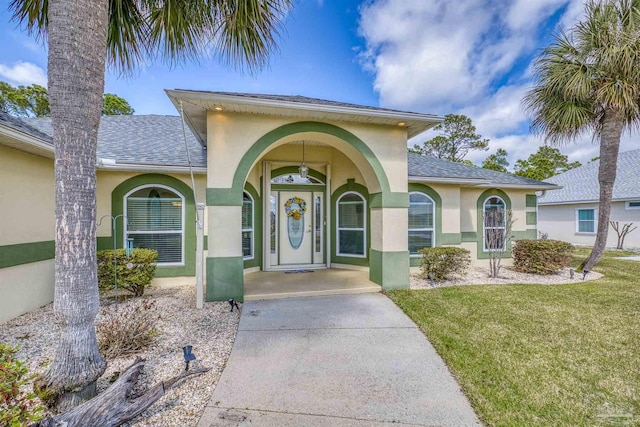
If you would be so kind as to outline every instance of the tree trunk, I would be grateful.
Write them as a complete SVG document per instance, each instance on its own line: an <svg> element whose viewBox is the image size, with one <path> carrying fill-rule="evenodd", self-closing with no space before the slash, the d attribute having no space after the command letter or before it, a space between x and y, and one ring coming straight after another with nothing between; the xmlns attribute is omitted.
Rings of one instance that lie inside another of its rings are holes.
<svg viewBox="0 0 640 427"><path fill-rule="evenodd" d="M101 112L105 68L108 0L50 0L48 12L48 38L49 42L48 81L55 153L55 278L54 311L60 331L55 357L44 376L37 381L37 387L53 398L59 410L64 411L95 394L95 382L104 372L106 365L98 351L94 322L99 306L96 263L96 156L97 134Z"/></svg>
<svg viewBox="0 0 640 427"><path fill-rule="evenodd" d="M599 172L598 176L600 196L599 194L598 223L596 239L591 253L582 263L579 267L580 270L591 271L602 256L606 247L613 189L617 171L617 164L620 140L624 123L624 116L622 111L607 109L604 114L602 131L600 137L600 147Z"/></svg>

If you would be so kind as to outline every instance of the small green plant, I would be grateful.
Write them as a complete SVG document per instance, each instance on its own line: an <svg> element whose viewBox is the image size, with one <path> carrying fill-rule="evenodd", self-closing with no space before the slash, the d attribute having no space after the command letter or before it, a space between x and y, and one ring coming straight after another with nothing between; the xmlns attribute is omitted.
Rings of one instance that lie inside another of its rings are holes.
<svg viewBox="0 0 640 427"><path fill-rule="evenodd" d="M116 305L111 305L103 308L96 322L96 330L98 338L98 344L101 354L107 358L114 358L124 354L140 351L154 342L158 334L157 329L160 316L155 301L143 299Z"/></svg>
<svg viewBox="0 0 640 427"><path fill-rule="evenodd" d="M555 274L562 268L568 265L573 251L573 246L567 242L556 240L520 240L515 243L512 251L513 263L513 268L517 271L526 273L547 275L551 274Z"/></svg>
<svg viewBox="0 0 640 427"><path fill-rule="evenodd" d="M457 275L464 274L467 270L471 262L470 251L466 249L457 247L438 247L434 248L425 248L418 251L422 254L420 269L421 268L423 275L427 276L429 273L433 273L434 280L443 280L455 274Z"/></svg>
<svg viewBox="0 0 640 427"><path fill-rule="evenodd" d="M24 387L34 376L29 374L28 369L23 362L20 361L14 356L19 349L6 344L0 344L0 425L5 426L17 427L25 426L38 420L42 417L44 409L39 403L34 393L28 393L24 391Z"/></svg>
<svg viewBox="0 0 640 427"><path fill-rule="evenodd" d="M150 284L155 274L156 266L158 255L157 251L150 249L135 248L127 258L125 249L116 249L117 280L118 288L125 289L137 297L142 296L145 290ZM97 252L98 276L99 287L101 291L105 291L114 289L114 250L103 250Z"/></svg>

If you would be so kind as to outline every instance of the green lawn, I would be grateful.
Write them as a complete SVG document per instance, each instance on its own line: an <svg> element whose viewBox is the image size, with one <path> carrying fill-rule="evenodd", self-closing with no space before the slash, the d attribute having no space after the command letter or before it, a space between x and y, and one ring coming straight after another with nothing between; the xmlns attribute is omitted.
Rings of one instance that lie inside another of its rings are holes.
<svg viewBox="0 0 640 427"><path fill-rule="evenodd" d="M614 260L621 252L608 252L595 269L606 276L600 280L568 285L514 285L453 287L419 291L394 291L387 293L414 321L425 333L453 372L483 422L492 426L583 426L600 425L619 426L640 425L640 262ZM582 248L574 259L575 266L588 252Z"/></svg>

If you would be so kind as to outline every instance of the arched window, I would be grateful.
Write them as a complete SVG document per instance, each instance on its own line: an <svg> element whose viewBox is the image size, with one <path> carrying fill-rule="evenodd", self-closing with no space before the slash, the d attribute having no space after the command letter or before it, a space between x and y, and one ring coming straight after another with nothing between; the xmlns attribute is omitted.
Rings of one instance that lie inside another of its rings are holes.
<svg viewBox="0 0 640 427"><path fill-rule="evenodd" d="M169 187L158 185L150 185L136 188L125 195L124 200L125 207L124 211L127 219L127 226L125 230L125 239L132 239L134 248L145 248L158 250L158 265L184 265L184 197L175 190Z"/></svg>
<svg viewBox="0 0 640 427"><path fill-rule="evenodd" d="M435 202L430 197L423 193L419 192L410 192L410 201L408 215L408 238L409 250L411 255L418 255L418 251L421 249L435 246L435 235L434 231L435 217Z"/></svg>
<svg viewBox="0 0 640 427"><path fill-rule="evenodd" d="M252 259L254 256L254 217L253 213L254 209L252 197L247 192L243 192L242 217L242 247L244 259Z"/></svg>
<svg viewBox="0 0 640 427"><path fill-rule="evenodd" d="M337 227L337 251L339 256L366 257L366 204L365 200L360 194L353 192L344 193L338 200L337 205L337 216L338 220Z"/></svg>
<svg viewBox="0 0 640 427"><path fill-rule="evenodd" d="M483 205L483 232L484 250L488 251L504 249L506 238L506 222L507 218L506 205L503 199L497 196L493 196L486 199Z"/></svg>

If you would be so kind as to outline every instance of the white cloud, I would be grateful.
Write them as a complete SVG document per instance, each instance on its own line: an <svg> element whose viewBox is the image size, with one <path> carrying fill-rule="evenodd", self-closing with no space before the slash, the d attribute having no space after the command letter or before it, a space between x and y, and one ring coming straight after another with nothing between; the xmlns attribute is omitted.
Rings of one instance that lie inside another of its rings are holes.
<svg viewBox="0 0 640 427"><path fill-rule="evenodd" d="M540 42L549 30L549 19L553 16L558 25L566 28L572 26L583 14L583 0L462 0L455 2L444 0L374 0L361 7L360 32L366 43L366 50L361 56L365 67L375 74L374 87L380 98L380 106L439 114L457 113L469 116L482 136L491 140L489 152L470 153L468 158L478 164L489 154L500 148L508 150L511 164L520 158L526 158L545 142L541 137L529 134L527 117L520 102L531 84L531 62L541 47ZM585 162L597 155L598 147L588 138L559 148L573 160ZM420 143L432 137L435 133L426 133L413 139L409 144Z"/></svg>
<svg viewBox="0 0 640 427"><path fill-rule="evenodd" d="M13 85L26 85L37 84L46 87L47 85L47 76L45 70L35 64L28 62L21 62L23 61L10 65L0 64L0 78Z"/></svg>

